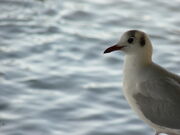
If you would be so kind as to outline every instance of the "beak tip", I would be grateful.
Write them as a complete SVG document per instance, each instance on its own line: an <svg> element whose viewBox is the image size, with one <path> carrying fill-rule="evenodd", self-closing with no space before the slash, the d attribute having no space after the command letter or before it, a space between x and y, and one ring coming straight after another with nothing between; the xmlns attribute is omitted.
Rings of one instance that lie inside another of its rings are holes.
<svg viewBox="0 0 180 135"><path fill-rule="evenodd" d="M112 51L108 49L107 48L104 52L104 54L109 53Z"/></svg>
<svg viewBox="0 0 180 135"><path fill-rule="evenodd" d="M102 53L104 54L108 53L106 50Z"/></svg>

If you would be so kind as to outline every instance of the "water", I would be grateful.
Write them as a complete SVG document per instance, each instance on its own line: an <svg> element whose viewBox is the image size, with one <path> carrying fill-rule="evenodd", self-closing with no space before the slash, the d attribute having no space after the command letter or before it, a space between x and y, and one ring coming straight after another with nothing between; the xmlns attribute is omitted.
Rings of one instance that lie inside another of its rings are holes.
<svg viewBox="0 0 180 135"><path fill-rule="evenodd" d="M154 134L153 130L140 120L129 107L122 94L122 66L123 54L115 53L108 55L103 55L104 49L117 42L121 34L125 31L131 29L139 29L147 32L150 36L154 45L154 60L168 69L173 72L180 73L179 64L180 66L179 56L180 32L179 28L180 22L179 16L180 10L179 6L180 1L176 0L168 1L153 1L115 0L107 1L103 0L0 0L0 81L0 134L5 135L106 135L150 135Z"/></svg>

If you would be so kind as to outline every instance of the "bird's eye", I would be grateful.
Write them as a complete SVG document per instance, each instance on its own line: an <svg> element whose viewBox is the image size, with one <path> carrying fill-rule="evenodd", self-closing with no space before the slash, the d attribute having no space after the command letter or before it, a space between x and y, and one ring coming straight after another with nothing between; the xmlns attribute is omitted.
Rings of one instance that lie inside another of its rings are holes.
<svg viewBox="0 0 180 135"><path fill-rule="evenodd" d="M134 41L134 37L130 37L128 40L128 43L132 43Z"/></svg>

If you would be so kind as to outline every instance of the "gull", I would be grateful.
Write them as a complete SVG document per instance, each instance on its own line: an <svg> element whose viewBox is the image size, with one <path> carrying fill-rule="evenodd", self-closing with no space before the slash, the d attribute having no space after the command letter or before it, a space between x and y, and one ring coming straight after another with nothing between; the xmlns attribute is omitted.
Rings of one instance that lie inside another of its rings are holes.
<svg viewBox="0 0 180 135"><path fill-rule="evenodd" d="M171 135L180 135L180 76L170 72L165 69L152 61L152 54L153 50L152 45L150 39L146 33L138 30L129 30L122 35L118 43L106 49L103 53L109 53L113 51L117 51L120 50L125 53L125 57L123 69L123 91L124 95L130 106L141 119L151 127L155 130L156 134L154 135L158 135L161 133L165 133Z"/></svg>

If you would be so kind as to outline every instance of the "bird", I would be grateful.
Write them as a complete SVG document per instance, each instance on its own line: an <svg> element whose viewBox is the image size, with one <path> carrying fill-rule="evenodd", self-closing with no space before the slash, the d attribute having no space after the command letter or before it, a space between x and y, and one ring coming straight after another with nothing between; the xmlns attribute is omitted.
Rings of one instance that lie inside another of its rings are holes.
<svg viewBox="0 0 180 135"><path fill-rule="evenodd" d="M123 66L123 93L127 101L132 109L139 117L142 120L155 130L155 135L159 135L163 133L170 135L180 135L180 76L177 74L171 72L157 64L152 60L153 47L149 37L145 32L138 30L129 30L123 33L118 43L105 49L104 53L109 53L115 51L122 51L125 55Z"/></svg>

